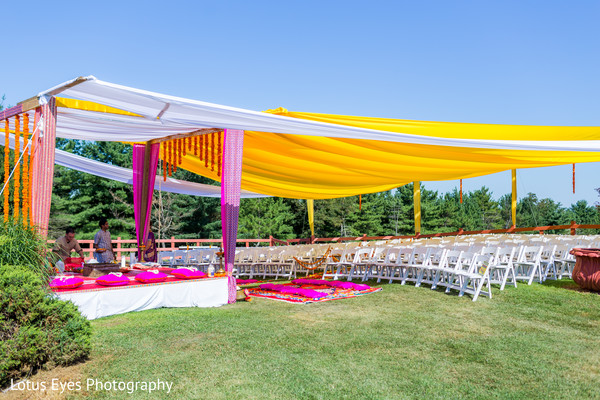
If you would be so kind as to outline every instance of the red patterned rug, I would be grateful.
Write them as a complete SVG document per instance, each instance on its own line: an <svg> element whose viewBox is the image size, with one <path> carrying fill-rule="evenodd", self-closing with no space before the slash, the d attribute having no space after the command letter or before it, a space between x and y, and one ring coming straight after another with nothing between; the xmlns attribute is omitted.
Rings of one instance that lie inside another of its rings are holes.
<svg viewBox="0 0 600 400"><path fill-rule="evenodd" d="M305 304L350 298L377 292L382 290L382 288L371 288L364 290L343 289L312 285L302 285L302 289L312 289L327 294L327 296L319 299L312 299L293 294L286 294L258 288L246 289L248 296L265 298L299 304ZM290 284L286 284L286 286L297 287L301 286Z"/></svg>

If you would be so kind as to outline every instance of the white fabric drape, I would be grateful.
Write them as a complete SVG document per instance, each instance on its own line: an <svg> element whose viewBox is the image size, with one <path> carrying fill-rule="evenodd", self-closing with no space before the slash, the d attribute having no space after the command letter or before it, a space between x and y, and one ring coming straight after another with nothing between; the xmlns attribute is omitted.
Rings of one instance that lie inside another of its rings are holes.
<svg viewBox="0 0 600 400"><path fill-rule="evenodd" d="M93 160L61 150L56 149L55 158L55 163L62 166L75 170L133 185L133 170L104 163ZM220 198L220 186L208 185L168 178L164 182L162 176L157 176L154 188L160 190L167 192L183 194L206 197L213 197ZM269 196L242 190L241 195L242 198L248 198L271 197ZM14 135L10 135L9 147L14 150ZM20 137L21 149L23 149L24 140Z"/></svg>
<svg viewBox="0 0 600 400"><path fill-rule="evenodd" d="M442 146L521 150L600 151L600 141L593 140L567 141L493 140L448 138L425 136L367 129L287 117L181 98L105 82L89 75L83 83L68 88L69 81L43 93L39 93L41 97L63 86L60 95L77 99L95 102L137 114L144 117L136 117L60 108L57 129L57 137L86 140L142 142L178 133L187 133L203 128L234 129L252 131L340 138L363 139Z"/></svg>
<svg viewBox="0 0 600 400"><path fill-rule="evenodd" d="M227 278L221 278L211 279L195 280L164 283L155 285L143 285L108 288L104 290L90 291L78 291L55 294L60 300L72 301L88 320L134 311L140 311L164 307L217 307L227 304Z"/></svg>

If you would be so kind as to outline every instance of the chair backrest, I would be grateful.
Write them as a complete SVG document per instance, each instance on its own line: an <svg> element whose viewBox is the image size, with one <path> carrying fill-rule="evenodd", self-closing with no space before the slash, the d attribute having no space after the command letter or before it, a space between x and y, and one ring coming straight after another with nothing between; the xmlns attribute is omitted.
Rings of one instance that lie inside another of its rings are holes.
<svg viewBox="0 0 600 400"><path fill-rule="evenodd" d="M354 255L353 263L358 264L358 263L362 263L369 260L370 259L374 249L372 248L367 247L363 248L357 249Z"/></svg>
<svg viewBox="0 0 600 400"><path fill-rule="evenodd" d="M184 264L188 262L188 254L187 250L175 250L173 255L173 259L175 264Z"/></svg>
<svg viewBox="0 0 600 400"><path fill-rule="evenodd" d="M541 254L543 250L543 246L524 246L519 257L519 262L531 262L535 263L539 262L541 258Z"/></svg>
<svg viewBox="0 0 600 400"><path fill-rule="evenodd" d="M430 253L430 264L438 266L444 264L445 262L446 255L449 250L444 248L433 248Z"/></svg>
<svg viewBox="0 0 600 400"><path fill-rule="evenodd" d="M426 265L430 262L429 257L432 249L428 247L417 247L413 249L410 260L409 264L415 264Z"/></svg>
<svg viewBox="0 0 600 400"><path fill-rule="evenodd" d="M542 261L549 262L553 262L555 258L555 253L557 246L556 244L552 245L548 245L544 246L540 256Z"/></svg>
<svg viewBox="0 0 600 400"><path fill-rule="evenodd" d="M489 267L492 263L492 256L488 254L475 254L471 260L471 263L469 271L471 273L477 273L480 275L485 275L489 273Z"/></svg>
<svg viewBox="0 0 600 400"><path fill-rule="evenodd" d="M173 251L162 251L158 253L158 257L159 263L164 264L172 264L173 262Z"/></svg>
<svg viewBox="0 0 600 400"><path fill-rule="evenodd" d="M440 267L451 268L455 268L460 267L460 265L464 251L462 250L448 250L446 253L445 259L443 260L443 264L440 265Z"/></svg>
<svg viewBox="0 0 600 400"><path fill-rule="evenodd" d="M494 263L498 265L505 265L512 266L513 261L515 261L518 248L513 246L504 247L498 248L497 252L495 256Z"/></svg>

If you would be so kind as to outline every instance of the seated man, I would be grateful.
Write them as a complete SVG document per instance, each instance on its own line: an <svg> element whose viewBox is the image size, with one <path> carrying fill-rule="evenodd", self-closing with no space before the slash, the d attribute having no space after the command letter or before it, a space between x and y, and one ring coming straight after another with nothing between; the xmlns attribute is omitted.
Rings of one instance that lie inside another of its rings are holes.
<svg viewBox="0 0 600 400"><path fill-rule="evenodd" d="M54 247L52 251L58 254L62 261L64 262L66 258L70 257L73 250L78 253L80 257L84 258L84 253L76 239L74 239L75 235L75 231L71 226L66 229L66 234L56 240Z"/></svg>

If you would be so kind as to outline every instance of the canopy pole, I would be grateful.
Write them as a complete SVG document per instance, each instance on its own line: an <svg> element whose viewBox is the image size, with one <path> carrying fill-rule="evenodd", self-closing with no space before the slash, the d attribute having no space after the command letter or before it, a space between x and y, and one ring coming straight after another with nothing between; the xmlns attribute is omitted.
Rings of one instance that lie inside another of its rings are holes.
<svg viewBox="0 0 600 400"><path fill-rule="evenodd" d="M134 202L134 210L136 226L136 234L138 245L138 259L142 262L155 260L145 259L145 247L149 231L149 223L150 219L152 198L156 175L156 170L158 162L158 155L161 145L148 143L143 145L135 144L133 148L133 180Z"/></svg>
<svg viewBox="0 0 600 400"><path fill-rule="evenodd" d="M511 207L512 223L513 227L516 227L516 222L517 200L517 178L516 169L511 169L512 175L512 196Z"/></svg>
<svg viewBox="0 0 600 400"><path fill-rule="evenodd" d="M414 191L413 195L414 203L414 213L415 231L415 235L419 235L421 231L421 194L420 181L414 181Z"/></svg>
<svg viewBox="0 0 600 400"><path fill-rule="evenodd" d="M34 167L32 189L33 224L39 228L39 232L42 236L47 237L53 181L55 158L56 126L57 111L56 100L54 96L40 98L41 106L41 113L43 120L43 130L36 139L35 148Z"/></svg>
<svg viewBox="0 0 600 400"><path fill-rule="evenodd" d="M311 234L311 236L314 236L314 200L312 199L308 199L306 200L307 204L308 220L310 228Z"/></svg>
<svg viewBox="0 0 600 400"><path fill-rule="evenodd" d="M235 303L236 299L236 281L232 274L236 247L239 214L243 152L244 130L239 130L225 129L224 134L222 165L221 194L222 237L225 269L227 274L228 284L228 303Z"/></svg>

